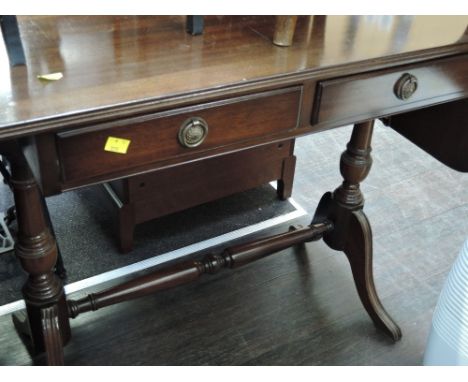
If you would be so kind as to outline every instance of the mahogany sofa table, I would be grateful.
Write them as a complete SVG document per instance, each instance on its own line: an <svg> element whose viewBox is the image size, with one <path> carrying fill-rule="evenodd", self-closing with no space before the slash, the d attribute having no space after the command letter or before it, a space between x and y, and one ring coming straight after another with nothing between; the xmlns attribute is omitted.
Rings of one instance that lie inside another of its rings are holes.
<svg viewBox="0 0 468 382"><path fill-rule="evenodd" d="M468 17L361 17L332 16L299 17L292 46L285 48L271 44L275 17L205 17L204 35L192 36L185 33L185 17L19 17L18 22L26 59L26 66L2 67L2 86L0 94L0 152L10 162L18 225L17 257L29 276L22 290L27 309L27 327L35 351L47 353L48 364L64 364L63 347L71 338L70 320L79 314L196 280L204 274L243 265L293 245L322 238L331 248L343 251L349 259L359 296L375 325L396 341L401 337L400 329L383 308L375 291L372 273L372 238L370 225L363 211L364 200L359 185L370 171L373 122L378 117L445 164L459 171L468 172ZM163 271L159 270L75 302L65 295L61 280L52 272L57 256L56 244L44 217L42 198L87 185L100 183L274 143L355 123L349 143L339 165L344 181L335 191L324 195L309 226L227 249L223 252L184 262ZM47 82L38 80L37 75L62 71L63 79Z"/></svg>

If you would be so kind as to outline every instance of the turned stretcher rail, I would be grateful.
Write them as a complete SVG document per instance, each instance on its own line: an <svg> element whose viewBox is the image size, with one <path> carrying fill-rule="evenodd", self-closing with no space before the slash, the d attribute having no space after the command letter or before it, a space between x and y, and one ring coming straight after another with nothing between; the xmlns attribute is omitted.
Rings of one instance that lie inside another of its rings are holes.
<svg viewBox="0 0 468 382"><path fill-rule="evenodd" d="M81 313L97 310L101 308L171 288L194 281L204 274L213 274L224 268L234 268L245 265L291 246L314 240L319 240L323 234L332 230L334 226L330 221L326 221L310 225L304 228L295 229L288 232L261 239L245 244L229 247L220 254L208 254L201 260L192 260L178 264L171 268L157 271L147 275L141 276L119 285L100 292L91 294L79 300L68 300L69 317L75 318Z"/></svg>

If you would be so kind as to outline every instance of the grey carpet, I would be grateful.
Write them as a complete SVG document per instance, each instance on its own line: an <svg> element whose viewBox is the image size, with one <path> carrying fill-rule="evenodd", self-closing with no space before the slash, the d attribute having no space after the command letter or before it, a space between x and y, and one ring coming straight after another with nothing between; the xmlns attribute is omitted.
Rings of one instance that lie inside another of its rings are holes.
<svg viewBox="0 0 468 382"><path fill-rule="evenodd" d="M134 239L134 251L124 255L118 252L116 235L117 229L116 212L109 197L101 186L90 187L47 198L47 202L59 245L68 274L67 283L74 282L192 244L236 230L296 210L291 204L277 199L276 192L269 184L261 187L225 198L158 219L141 224L136 227ZM10 253L0 254L0 305L21 299L20 290L25 281L26 276L11 251ZM4 185L0 185L0 212L4 210L13 203L10 190Z"/></svg>

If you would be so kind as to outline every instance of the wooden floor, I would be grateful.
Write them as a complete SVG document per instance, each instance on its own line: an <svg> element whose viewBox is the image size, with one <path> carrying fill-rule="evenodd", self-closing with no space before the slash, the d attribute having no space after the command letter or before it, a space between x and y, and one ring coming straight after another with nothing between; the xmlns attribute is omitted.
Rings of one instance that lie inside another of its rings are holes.
<svg viewBox="0 0 468 382"><path fill-rule="evenodd" d="M395 344L377 331L362 307L355 291L349 267L344 255L328 249L321 241L285 251L240 269L205 277L202 282L172 290L84 315L72 321L73 339L66 348L65 357L67 365L417 365L421 363L433 311L444 280L468 233L468 176L448 169L392 131L379 124L376 128L373 145L374 166L362 187L366 197L366 211L373 226L374 240L374 270L377 289L386 308L402 328L403 339ZM323 192L334 189L341 181L338 169L339 157L348 140L351 129L347 127L299 139L296 148L298 159L297 172L293 197L312 214ZM0 364L32 364L31 360L20 340L12 330L11 317L1 317L0 322Z"/></svg>

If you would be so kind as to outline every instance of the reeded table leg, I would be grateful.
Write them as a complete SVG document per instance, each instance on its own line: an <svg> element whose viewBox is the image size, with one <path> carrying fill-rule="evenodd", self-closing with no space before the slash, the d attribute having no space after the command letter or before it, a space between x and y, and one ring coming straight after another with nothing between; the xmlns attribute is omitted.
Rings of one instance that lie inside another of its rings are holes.
<svg viewBox="0 0 468 382"><path fill-rule="evenodd" d="M401 338L401 333L400 329L384 309L378 297L373 280L372 265L372 234L370 225L366 216L363 211L364 199L359 186L368 174L372 163L370 146L373 129L373 120L355 125L346 151L341 155L340 170L344 180L341 186L336 189L333 194L326 192L319 204L314 221L327 218L334 222L334 230L324 235L324 240L332 249L344 251L350 263L354 279L359 296L365 308L377 327L381 329L395 341Z"/></svg>
<svg viewBox="0 0 468 382"><path fill-rule="evenodd" d="M41 309L41 327L44 339L44 347L47 354L48 365L64 365L63 342L59 321L59 312L58 305L53 305L46 308Z"/></svg>
<svg viewBox="0 0 468 382"><path fill-rule="evenodd" d="M53 271L57 258L57 249L55 241L46 223L40 190L19 148L11 149L8 157L11 163L12 175L11 179L17 213L18 229L18 241L16 247L16 253L24 270L28 273L28 278L22 290L26 304L29 330L34 351L39 352L46 351L48 364L52 365L63 364L63 345L70 339L70 329L64 291L61 281ZM19 330L24 329L18 326Z"/></svg>

